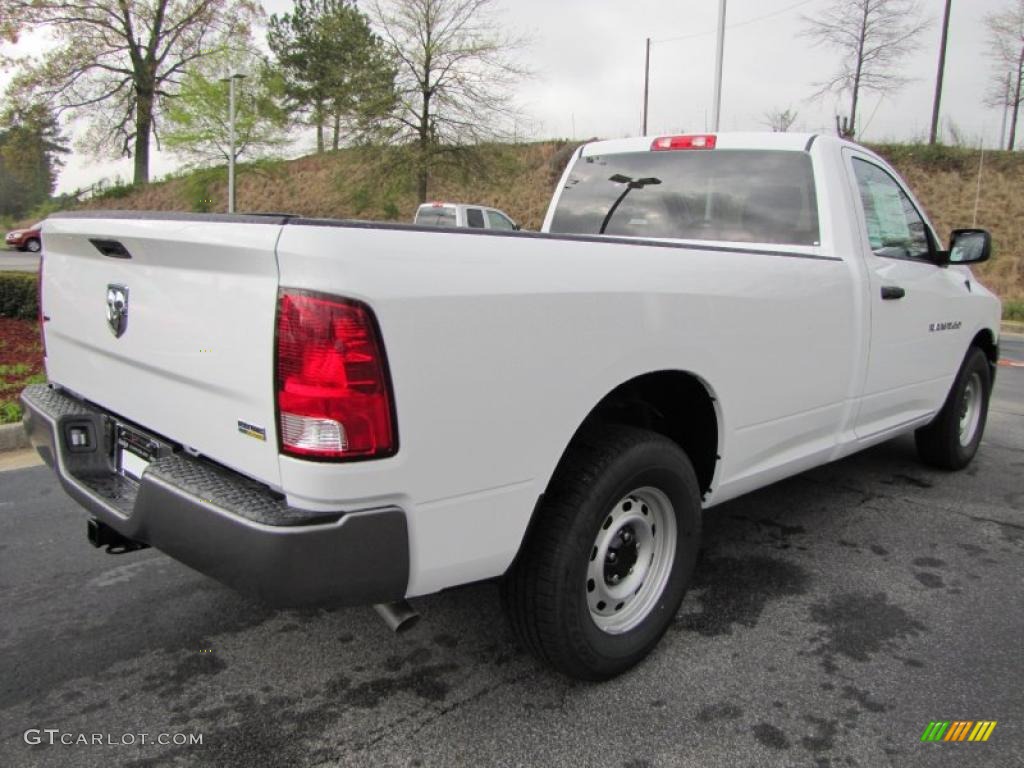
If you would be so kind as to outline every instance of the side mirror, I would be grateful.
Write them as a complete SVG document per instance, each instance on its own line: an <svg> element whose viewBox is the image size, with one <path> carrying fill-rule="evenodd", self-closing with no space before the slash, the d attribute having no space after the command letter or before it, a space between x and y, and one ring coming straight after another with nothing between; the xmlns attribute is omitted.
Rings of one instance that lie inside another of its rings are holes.
<svg viewBox="0 0 1024 768"><path fill-rule="evenodd" d="M513 225L513 231L520 231L522 226L516 223L514 224Z"/></svg>
<svg viewBox="0 0 1024 768"><path fill-rule="evenodd" d="M941 263L955 265L980 263L989 259L992 251L991 235L988 231L981 229L956 229L951 233L949 250L941 254Z"/></svg>

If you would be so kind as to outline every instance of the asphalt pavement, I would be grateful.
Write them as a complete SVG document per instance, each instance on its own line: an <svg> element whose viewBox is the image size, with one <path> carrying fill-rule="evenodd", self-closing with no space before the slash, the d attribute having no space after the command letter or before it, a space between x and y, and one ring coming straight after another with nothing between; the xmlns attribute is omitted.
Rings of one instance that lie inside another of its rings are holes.
<svg viewBox="0 0 1024 768"><path fill-rule="evenodd" d="M477 585L414 601L424 620L408 635L393 637L371 609L275 611L251 602L152 550L113 557L86 544L84 515L64 494L46 467L0 472L0 765L424 766L485 765L562 766L1024 766L1024 618L1021 595L1024 578L1024 368L1000 367L985 439L973 466L956 475L927 469L917 462L911 439L903 438L746 496L708 512L699 574L674 624L653 656L631 673L601 686L567 681L534 662L515 646L501 614L494 584ZM933 720L997 721L987 743L921 743L921 734ZM1002 356L1024 362L1024 342L1007 339ZM202 745L151 743L161 736L202 737ZM62 745L95 735L115 743Z"/></svg>
<svg viewBox="0 0 1024 768"><path fill-rule="evenodd" d="M0 271L19 271L38 272L39 255L10 249L6 249L0 246Z"/></svg>

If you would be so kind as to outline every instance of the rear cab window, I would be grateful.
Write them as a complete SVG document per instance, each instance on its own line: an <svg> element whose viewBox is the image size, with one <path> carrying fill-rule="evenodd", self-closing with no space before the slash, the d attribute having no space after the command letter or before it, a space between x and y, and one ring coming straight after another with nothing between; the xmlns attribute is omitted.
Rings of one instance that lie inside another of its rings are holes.
<svg viewBox="0 0 1024 768"><path fill-rule="evenodd" d="M423 206L418 209L414 223L418 225L440 227L457 227L456 209L452 206L437 205L435 206Z"/></svg>
<svg viewBox="0 0 1024 768"><path fill-rule="evenodd" d="M672 239L809 246L820 246L818 207L812 164L808 153L788 150L719 149L702 151L642 151L580 157L570 173L555 210L550 228L551 233L621 236L654 239Z"/></svg>

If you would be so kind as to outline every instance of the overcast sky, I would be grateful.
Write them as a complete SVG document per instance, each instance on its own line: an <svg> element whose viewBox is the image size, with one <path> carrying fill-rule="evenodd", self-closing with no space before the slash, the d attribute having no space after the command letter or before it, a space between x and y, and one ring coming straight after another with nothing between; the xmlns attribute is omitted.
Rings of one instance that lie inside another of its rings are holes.
<svg viewBox="0 0 1024 768"><path fill-rule="evenodd" d="M501 23L532 38L532 44L521 54L537 75L519 86L518 95L536 138L636 135L640 132L645 38L652 37L649 134L704 130L711 112L717 3L712 0L499 0ZM767 110L790 107L799 113L796 129L834 132L834 114L849 108L832 97L810 100L814 82L830 74L839 58L833 50L814 46L798 34L804 27L802 16L813 16L833 0L728 0L722 115L722 130L760 130ZM1007 6L1009 0L953 0L942 114L972 140L993 148L999 141L1003 110L986 107L982 101L993 71L985 52L984 15ZM944 0L922 0L922 6L934 23L922 36L920 48L905 59L904 76L913 79L902 91L882 99L869 93L860 106L860 139L909 141L928 136ZM131 180L131 160L99 160L75 152L60 176L59 191L69 191L116 175ZM176 167L175 156L156 152L151 171L154 179ZM291 8L289 0L265 0L267 15ZM290 156L311 152L309 139L298 140ZM0 72L0 86L10 77Z"/></svg>

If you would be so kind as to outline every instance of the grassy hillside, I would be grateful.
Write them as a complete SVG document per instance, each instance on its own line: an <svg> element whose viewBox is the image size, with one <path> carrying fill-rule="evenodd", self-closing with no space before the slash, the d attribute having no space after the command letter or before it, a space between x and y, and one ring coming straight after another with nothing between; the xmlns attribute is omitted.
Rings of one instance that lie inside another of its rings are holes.
<svg viewBox="0 0 1024 768"><path fill-rule="evenodd" d="M411 221L416 206L415 187L400 150L349 149L318 156L244 166L240 171L238 186L238 210L288 212L311 216ZM503 209L529 230L540 227L550 194L574 146L563 140L539 143L482 147L471 157L468 169L443 168L432 182L430 198L482 203ZM1024 301L1024 153L985 152L976 225L992 230L997 251L994 259L976 270L985 283L1007 300ZM945 238L951 228L972 226L980 156L977 150L909 145L875 146L909 181ZM185 175L138 189L120 186L86 203L86 207L167 210L225 211L226 175L222 168Z"/></svg>
<svg viewBox="0 0 1024 768"><path fill-rule="evenodd" d="M416 208L415 183L400 149L387 150L359 148L308 156L290 161L264 162L241 166L237 174L237 210L286 212L308 216L403 221L411 222ZM564 142L545 142L529 144L483 146L465 158L465 165L442 167L431 181L430 198L481 203L505 210L527 229L539 229L554 185L574 147ZM188 174L136 190L121 186L83 204L86 208L218 211L226 210L226 171L222 168Z"/></svg>
<svg viewBox="0 0 1024 768"><path fill-rule="evenodd" d="M975 268L976 273L988 287L1004 299L1016 303L1019 312L1024 295L1024 154L1001 151L985 151L983 164L980 151L956 148L907 145L887 145L872 147L903 174L927 210L942 237L947 238L950 229L973 226L976 199L977 203L977 225L992 231L995 250L993 260ZM981 184L979 193L979 166Z"/></svg>

